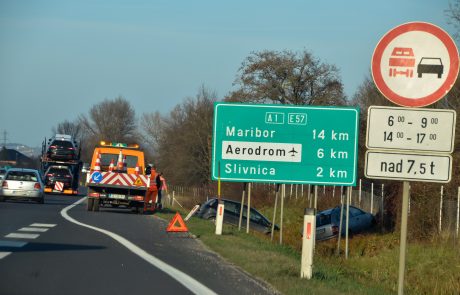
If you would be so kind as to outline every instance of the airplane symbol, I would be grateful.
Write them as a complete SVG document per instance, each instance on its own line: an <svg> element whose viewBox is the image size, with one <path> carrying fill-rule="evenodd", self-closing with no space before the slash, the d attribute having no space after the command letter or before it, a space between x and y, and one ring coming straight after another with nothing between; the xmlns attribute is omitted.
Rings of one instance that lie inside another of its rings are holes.
<svg viewBox="0 0 460 295"><path fill-rule="evenodd" d="M293 146L292 150L291 150L287 153L291 153L291 156L294 157L296 153L298 153L294 148Z"/></svg>

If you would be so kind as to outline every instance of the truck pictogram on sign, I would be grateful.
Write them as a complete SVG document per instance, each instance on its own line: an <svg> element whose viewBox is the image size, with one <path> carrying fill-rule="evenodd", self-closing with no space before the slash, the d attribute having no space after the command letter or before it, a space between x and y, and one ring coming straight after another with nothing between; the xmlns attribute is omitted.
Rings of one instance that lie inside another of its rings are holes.
<svg viewBox="0 0 460 295"><path fill-rule="evenodd" d="M389 62L390 69L389 70L389 77L395 77L398 75L404 75L409 78L413 78L413 69L415 65L415 60L413 50L412 48L395 47L392 52Z"/></svg>

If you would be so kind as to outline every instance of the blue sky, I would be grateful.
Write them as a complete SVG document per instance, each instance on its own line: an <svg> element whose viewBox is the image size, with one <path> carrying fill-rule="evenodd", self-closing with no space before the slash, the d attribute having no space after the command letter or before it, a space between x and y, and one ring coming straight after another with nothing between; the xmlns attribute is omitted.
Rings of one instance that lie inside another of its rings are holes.
<svg viewBox="0 0 460 295"><path fill-rule="evenodd" d="M51 136L51 128L66 119L72 121L80 114L87 114L92 105L121 95L130 101L138 116L146 112L159 111L165 115L185 98L195 96L201 84L216 91L220 99L230 91L242 61L253 51L274 50L310 51L323 62L334 64L339 68L347 96L351 98L369 72L371 57L376 44L385 33L397 25L412 21L432 22L453 34L453 29L447 22L444 11L448 8L449 0L323 1L243 1L239 0L225 1L98 1L0 0L0 132L8 131L8 142L16 142L39 147L43 138Z"/></svg>

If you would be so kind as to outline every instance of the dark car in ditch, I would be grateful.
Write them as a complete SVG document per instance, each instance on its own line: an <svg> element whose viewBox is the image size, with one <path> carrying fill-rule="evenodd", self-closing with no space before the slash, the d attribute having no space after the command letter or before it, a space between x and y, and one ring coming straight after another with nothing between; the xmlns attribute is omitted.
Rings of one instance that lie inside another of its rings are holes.
<svg viewBox="0 0 460 295"><path fill-rule="evenodd" d="M267 218L254 208L250 208L250 222L249 229L267 234L271 233L272 224L268 218ZM238 226L241 208L241 203L236 201L225 199L221 199L224 203L224 217L223 222L229 224ZM213 198L202 204L196 214L196 216L205 219L215 220L217 214L218 198ZM243 208L242 219L242 228L246 228L247 220L247 207L245 204ZM275 230L279 230L279 226L275 225Z"/></svg>

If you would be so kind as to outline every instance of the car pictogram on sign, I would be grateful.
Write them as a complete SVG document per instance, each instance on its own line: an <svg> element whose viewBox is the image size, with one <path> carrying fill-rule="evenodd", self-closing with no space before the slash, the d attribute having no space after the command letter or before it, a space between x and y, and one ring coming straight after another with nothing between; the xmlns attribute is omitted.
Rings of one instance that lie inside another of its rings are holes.
<svg viewBox="0 0 460 295"><path fill-rule="evenodd" d="M415 65L415 60L413 50L412 48L399 47L395 47L392 52L391 56L389 59L389 67L390 65L389 74L390 77L395 77L398 75L404 75L409 78L413 77L413 69Z"/></svg>
<svg viewBox="0 0 460 295"><path fill-rule="evenodd" d="M443 66L441 58L427 57L422 57L417 67L418 78L422 78L422 74L437 74L437 78L441 78L444 70L444 66Z"/></svg>

